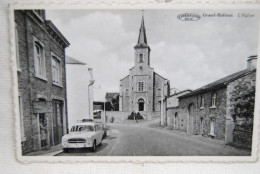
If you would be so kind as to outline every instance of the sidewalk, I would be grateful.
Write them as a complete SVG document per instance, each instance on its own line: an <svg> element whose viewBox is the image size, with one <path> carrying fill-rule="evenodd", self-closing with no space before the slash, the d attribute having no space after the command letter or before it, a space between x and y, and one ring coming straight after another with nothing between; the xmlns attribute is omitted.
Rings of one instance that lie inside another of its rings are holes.
<svg viewBox="0 0 260 174"><path fill-rule="evenodd" d="M42 150L34 152L31 152L24 155L25 156L53 156L58 154L62 152L63 151L61 145L62 144L60 144L50 147L43 148Z"/></svg>

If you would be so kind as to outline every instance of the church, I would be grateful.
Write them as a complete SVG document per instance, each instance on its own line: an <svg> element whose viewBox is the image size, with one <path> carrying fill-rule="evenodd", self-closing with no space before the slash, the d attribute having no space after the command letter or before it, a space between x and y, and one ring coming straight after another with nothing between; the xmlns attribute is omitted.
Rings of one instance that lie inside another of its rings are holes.
<svg viewBox="0 0 260 174"><path fill-rule="evenodd" d="M139 32L138 42L134 47L135 54L134 58L135 64L129 71L129 75L120 80L120 85L119 108L120 111L146 111L151 112L156 111L160 111L160 105L159 101L163 100L167 96L170 94L170 84L168 80L157 73L154 70L150 65L150 54L151 50L147 42L146 32L144 22L144 18L142 15L141 26Z"/></svg>

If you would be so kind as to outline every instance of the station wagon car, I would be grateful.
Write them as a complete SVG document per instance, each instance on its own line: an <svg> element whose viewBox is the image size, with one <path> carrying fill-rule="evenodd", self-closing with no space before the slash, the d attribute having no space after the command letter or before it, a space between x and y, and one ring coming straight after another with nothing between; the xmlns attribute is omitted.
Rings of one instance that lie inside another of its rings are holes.
<svg viewBox="0 0 260 174"><path fill-rule="evenodd" d="M100 144L101 144L103 138L104 132L104 131L101 125L93 122L81 122L83 123L78 123L72 126L69 134L63 136L62 139L62 145L64 153L69 152L70 149L81 148L91 148L91 151L95 152L96 150L96 146Z"/></svg>

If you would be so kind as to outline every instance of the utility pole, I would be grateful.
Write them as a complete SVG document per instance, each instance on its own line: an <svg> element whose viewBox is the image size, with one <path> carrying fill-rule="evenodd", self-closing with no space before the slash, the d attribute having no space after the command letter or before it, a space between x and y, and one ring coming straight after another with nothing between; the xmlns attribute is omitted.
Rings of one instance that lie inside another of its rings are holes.
<svg viewBox="0 0 260 174"><path fill-rule="evenodd" d="M103 117L104 121L104 127L106 127L106 108L105 104L106 106L106 101L104 101L104 119Z"/></svg>

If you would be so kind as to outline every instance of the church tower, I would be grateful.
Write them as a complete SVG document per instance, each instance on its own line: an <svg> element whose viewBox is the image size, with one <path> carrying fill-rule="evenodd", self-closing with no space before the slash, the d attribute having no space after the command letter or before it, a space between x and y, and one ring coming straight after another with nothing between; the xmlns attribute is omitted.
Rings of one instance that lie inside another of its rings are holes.
<svg viewBox="0 0 260 174"><path fill-rule="evenodd" d="M146 35L146 31L144 21L144 17L142 14L141 25L139 30L139 34L138 38L137 43L134 47L134 58L135 62L133 67L129 69L129 75L120 80L120 87L119 106L119 110L127 112L137 111L146 119L150 119L151 115L155 115L159 114L160 109L160 105L159 101L161 101L162 96L167 95L168 87L167 79L163 78L163 77L156 73L152 67L150 67L150 52L151 50L148 44Z"/></svg>
<svg viewBox="0 0 260 174"><path fill-rule="evenodd" d="M142 17L141 26L139 30L139 35L137 43L134 47L135 51L135 66L150 66L150 52L151 50L147 43L146 30L145 31L144 18L142 14Z"/></svg>

